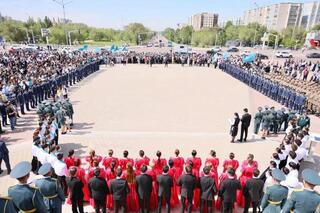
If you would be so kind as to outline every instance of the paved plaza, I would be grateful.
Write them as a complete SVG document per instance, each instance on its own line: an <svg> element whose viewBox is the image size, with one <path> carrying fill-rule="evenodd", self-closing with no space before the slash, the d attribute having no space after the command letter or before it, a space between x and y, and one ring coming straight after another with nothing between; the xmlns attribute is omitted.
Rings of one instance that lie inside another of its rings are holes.
<svg viewBox="0 0 320 213"><path fill-rule="evenodd" d="M140 149L145 150L147 156L153 159L157 150L161 150L164 158L172 157L175 149L179 148L183 157L189 157L192 149L197 149L199 156L203 159L208 156L210 150L215 149L221 162L228 157L229 152L234 152L239 161L244 160L248 153L253 153L262 171L268 165L271 155L283 135L263 141L250 130L249 142L231 144L229 133L230 126L228 119L232 118L234 112L242 113L242 109L246 107L253 116L256 111L257 107L266 105L280 107L277 103L253 90L225 73L210 67L183 67L179 65L169 65L168 69L161 65L155 65L151 67L144 65L117 65L113 67L102 66L100 70L74 87L70 91L70 98L74 105L75 114L72 132L59 137L59 141L65 153L71 148L76 150L76 155L84 157L90 149L95 149L97 154L105 156L108 149L113 149L116 156L121 157L124 149L129 151L129 157L136 158ZM23 160L31 160L31 153L32 133L38 121L34 111L18 120L17 132L11 134L9 130L1 137L8 141L12 166ZM14 184L15 180L10 179L5 172L0 177L0 194L5 195L9 186ZM319 119L312 117L312 132L320 127ZM71 212L71 206L64 206L64 212ZM87 212L91 210L87 206Z"/></svg>

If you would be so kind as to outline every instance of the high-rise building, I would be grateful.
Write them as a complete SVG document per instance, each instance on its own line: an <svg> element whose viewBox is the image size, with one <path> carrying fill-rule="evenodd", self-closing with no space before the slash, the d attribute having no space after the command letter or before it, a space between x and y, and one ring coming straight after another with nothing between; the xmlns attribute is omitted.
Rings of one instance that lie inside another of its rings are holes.
<svg viewBox="0 0 320 213"><path fill-rule="evenodd" d="M208 13L201 13L197 14L194 14L189 20L189 25L190 25L195 29L193 30L198 30L212 28L216 26L217 26L218 22L218 14Z"/></svg>
<svg viewBox="0 0 320 213"><path fill-rule="evenodd" d="M314 1L316 2L305 3L303 6L300 19L299 26L305 28L303 29L309 30L313 28L316 25L320 23L320 1Z"/></svg>
<svg viewBox="0 0 320 213"><path fill-rule="evenodd" d="M302 9L304 4L300 3L280 3L248 10L244 12L243 21L244 25L251 23L258 23L267 27L267 29L272 30L280 31L288 27L293 26L299 26Z"/></svg>

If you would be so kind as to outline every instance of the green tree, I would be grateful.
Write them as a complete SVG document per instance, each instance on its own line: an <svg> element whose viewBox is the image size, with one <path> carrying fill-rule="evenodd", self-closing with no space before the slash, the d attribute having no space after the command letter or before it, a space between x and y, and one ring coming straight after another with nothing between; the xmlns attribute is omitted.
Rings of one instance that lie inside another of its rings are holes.
<svg viewBox="0 0 320 213"><path fill-rule="evenodd" d="M49 28L53 26L52 22L49 17L45 16L44 19L43 24L44 22L44 27L47 28Z"/></svg>
<svg viewBox="0 0 320 213"><path fill-rule="evenodd" d="M192 36L192 35L194 31L192 27L190 26L186 26L181 28L178 35L179 35L179 39L181 43L186 44L191 44Z"/></svg>
<svg viewBox="0 0 320 213"><path fill-rule="evenodd" d="M165 32L163 33L166 38L171 41L175 41L175 35L176 33L174 29L172 28L167 28L163 31Z"/></svg>

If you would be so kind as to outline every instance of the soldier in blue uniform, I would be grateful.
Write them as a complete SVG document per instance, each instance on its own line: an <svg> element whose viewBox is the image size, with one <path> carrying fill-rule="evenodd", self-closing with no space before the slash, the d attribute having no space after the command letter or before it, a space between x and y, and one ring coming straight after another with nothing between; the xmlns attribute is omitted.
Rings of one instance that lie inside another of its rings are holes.
<svg viewBox="0 0 320 213"><path fill-rule="evenodd" d="M35 185L43 196L45 205L50 213L61 213L62 211L62 205L65 201L65 196L57 180L58 179L51 178L53 171L52 173L52 168L50 163L46 163L40 167L39 172L38 170L39 175L43 175L44 177L43 179L39 179L35 181Z"/></svg>
<svg viewBox="0 0 320 213"><path fill-rule="evenodd" d="M43 197L37 188L31 186L27 184L31 169L31 163L24 161L17 164L10 173L10 177L17 179L20 183L14 186L13 186L8 189L8 194L12 199L15 209L22 212L27 213L48 213L48 211L43 200Z"/></svg>
<svg viewBox="0 0 320 213"><path fill-rule="evenodd" d="M3 213L18 213L18 212L14 207L13 203L10 197L0 197L0 212Z"/></svg>
<svg viewBox="0 0 320 213"><path fill-rule="evenodd" d="M254 119L254 133L257 134L259 133L259 131L262 119L263 119L262 107L259 107L258 110L259 111L255 114Z"/></svg>
<svg viewBox="0 0 320 213"><path fill-rule="evenodd" d="M288 188L284 186L280 185L280 182L285 180L286 179L285 175L281 170L277 169L273 169L271 173L273 179L274 185L271 186L266 189L266 192L263 197L261 202L261 206L263 211L263 213L280 213L282 207L285 203L288 195Z"/></svg>
<svg viewBox="0 0 320 213"><path fill-rule="evenodd" d="M314 190L315 186L320 185L320 178L319 176L314 170L310 169L305 169L302 173L303 181L304 185L304 189L298 190L293 191L290 197L287 201L282 211L284 213L288 213L292 212L297 213L310 213L319 212L317 211L316 211L320 204L320 195L315 191Z"/></svg>

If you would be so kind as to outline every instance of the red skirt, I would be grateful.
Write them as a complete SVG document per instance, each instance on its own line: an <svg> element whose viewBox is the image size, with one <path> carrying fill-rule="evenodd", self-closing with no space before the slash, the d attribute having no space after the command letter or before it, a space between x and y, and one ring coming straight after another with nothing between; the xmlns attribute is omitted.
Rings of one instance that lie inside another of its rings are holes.
<svg viewBox="0 0 320 213"><path fill-rule="evenodd" d="M201 189L197 188L194 190L193 201L193 210L195 210L200 207L200 190Z"/></svg>
<svg viewBox="0 0 320 213"><path fill-rule="evenodd" d="M173 187L171 189L171 195L170 204L171 208L176 208L174 207L179 206L180 203L178 195L179 195L179 190L180 190L176 183L174 181Z"/></svg>
<svg viewBox="0 0 320 213"><path fill-rule="evenodd" d="M136 192L135 185L134 183L129 183L130 192L129 193L127 196L126 202L127 208L128 211L131 212L138 212L139 210L139 203L138 196Z"/></svg>
<svg viewBox="0 0 320 213"><path fill-rule="evenodd" d="M108 194L106 199L106 203L107 209L112 210L114 209L114 203L112 194ZM110 181L109 179L108 184L109 189L110 187L111 179Z"/></svg>
<svg viewBox="0 0 320 213"><path fill-rule="evenodd" d="M153 182L152 191L150 199L150 209L151 211L155 211L157 209L158 199L157 190L157 186L156 182Z"/></svg>

